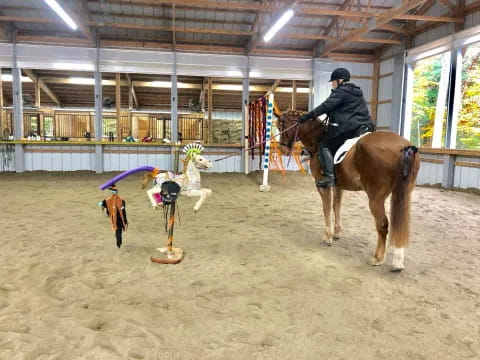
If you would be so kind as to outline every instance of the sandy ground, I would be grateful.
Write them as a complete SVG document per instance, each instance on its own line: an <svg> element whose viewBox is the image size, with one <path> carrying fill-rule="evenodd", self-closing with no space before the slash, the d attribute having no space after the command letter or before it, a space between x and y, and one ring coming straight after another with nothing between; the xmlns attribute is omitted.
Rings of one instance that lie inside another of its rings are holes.
<svg viewBox="0 0 480 360"><path fill-rule="evenodd" d="M258 192L259 175L204 175L204 186L213 189L213 194L196 215L192 211L194 199L180 198L181 224L176 228L174 244L185 249L186 257L180 265L159 265L150 262L149 257L166 242L161 212L152 210L144 192L139 187L140 176L119 182L120 194L126 199L130 228L124 238L125 247L118 251L107 219L96 205L105 195L97 187L114 174L69 173L63 174L30 173L25 175L0 174L0 359L370 359L480 359L480 196L470 194L417 187L414 193L412 240L406 256L406 272L391 274L388 266L374 268L365 264L375 249L376 235L364 193L345 193L343 210L344 236L330 248L322 245L323 219L319 198L311 178L289 173L286 186L275 176L270 193Z"/></svg>

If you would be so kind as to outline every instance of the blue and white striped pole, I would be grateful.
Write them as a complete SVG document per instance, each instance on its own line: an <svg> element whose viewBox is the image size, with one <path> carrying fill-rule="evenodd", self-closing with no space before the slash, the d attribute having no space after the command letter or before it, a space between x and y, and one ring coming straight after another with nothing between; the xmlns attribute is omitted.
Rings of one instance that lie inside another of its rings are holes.
<svg viewBox="0 0 480 360"><path fill-rule="evenodd" d="M270 186L268 185L269 163L271 147L272 124L273 120L273 111L274 93L270 93L268 100L267 110L266 133L266 141L264 158L263 165L263 181L260 187L260 191L270 191Z"/></svg>

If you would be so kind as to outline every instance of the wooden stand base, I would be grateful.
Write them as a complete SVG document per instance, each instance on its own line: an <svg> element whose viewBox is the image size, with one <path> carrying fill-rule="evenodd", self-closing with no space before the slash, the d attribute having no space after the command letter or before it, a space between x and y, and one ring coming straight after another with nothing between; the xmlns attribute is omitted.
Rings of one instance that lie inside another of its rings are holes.
<svg viewBox="0 0 480 360"><path fill-rule="evenodd" d="M151 261L155 263L166 264L176 264L180 263L183 259L183 254L184 256L183 250L180 248L172 248L172 251L170 251L166 248L159 248L156 250L160 251L161 255L157 257L152 255L151 257Z"/></svg>

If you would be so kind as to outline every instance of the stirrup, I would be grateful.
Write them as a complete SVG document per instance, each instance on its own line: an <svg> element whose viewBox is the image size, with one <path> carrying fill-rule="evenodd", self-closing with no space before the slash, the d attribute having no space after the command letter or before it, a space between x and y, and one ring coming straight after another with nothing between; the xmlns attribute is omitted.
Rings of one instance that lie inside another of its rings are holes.
<svg viewBox="0 0 480 360"><path fill-rule="evenodd" d="M332 178L325 177L324 179L316 181L316 183L315 183L317 187L325 188L328 187L334 187L335 185L335 180L336 179Z"/></svg>

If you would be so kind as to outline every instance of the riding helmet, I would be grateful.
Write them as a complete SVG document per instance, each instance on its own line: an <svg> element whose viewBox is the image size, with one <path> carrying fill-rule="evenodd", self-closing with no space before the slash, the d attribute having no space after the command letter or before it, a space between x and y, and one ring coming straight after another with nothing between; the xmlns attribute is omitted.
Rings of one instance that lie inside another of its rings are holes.
<svg viewBox="0 0 480 360"><path fill-rule="evenodd" d="M346 81L350 81L350 73L347 69L343 68L338 68L334 70L331 75L330 82L336 80L343 79Z"/></svg>

